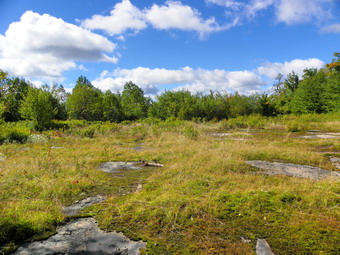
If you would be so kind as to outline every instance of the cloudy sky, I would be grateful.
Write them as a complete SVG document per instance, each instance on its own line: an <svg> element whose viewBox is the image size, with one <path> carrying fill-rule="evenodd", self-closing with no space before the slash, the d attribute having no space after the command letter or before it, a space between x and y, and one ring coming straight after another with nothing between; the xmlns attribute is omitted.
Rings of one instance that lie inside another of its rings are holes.
<svg viewBox="0 0 340 255"><path fill-rule="evenodd" d="M278 73L287 74L293 70L300 75L304 68L316 67L321 68L326 63L331 61L333 52L340 51L340 0L184 0L180 1L136 0L60 0L56 1L40 0L0 0L0 68L15 76L21 76L38 85L42 83L60 83L71 89L79 75L84 75L97 87L103 90L121 90L125 82L132 81L145 90L147 94L152 95L171 89L177 90L184 89L194 92L225 91L247 93L266 90L272 85Z"/></svg>

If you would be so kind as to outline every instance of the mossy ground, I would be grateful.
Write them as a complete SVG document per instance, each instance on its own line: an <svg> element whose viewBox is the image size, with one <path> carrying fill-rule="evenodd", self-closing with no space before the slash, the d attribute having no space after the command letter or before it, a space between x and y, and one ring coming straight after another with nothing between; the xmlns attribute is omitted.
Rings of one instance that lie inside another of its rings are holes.
<svg viewBox="0 0 340 255"><path fill-rule="evenodd" d="M134 239L142 239L148 242L145 254L254 254L256 238L265 238L276 254L340 254L340 227L340 186L338 180L328 179L318 181L281 176L267 176L243 162L252 159L287 162L317 166L330 170L336 170L328 160L327 155L340 155L340 139L300 139L288 129L286 121L261 119L261 129L253 129L249 123L256 122L250 118L241 120L243 129L232 129L226 123L197 123L183 122L139 123L124 125L95 124L58 132L51 131L45 133L52 138L45 144L5 144L0 147L0 152L6 155L6 161L0 163L0 242L7 252L26 240L41 238L53 232L57 225L67 220L60 209L79 199L98 194L106 195L108 199L83 211L80 216L90 215L95 217L103 229L121 231L127 236ZM103 173L97 169L101 162L116 161L137 161L141 159L163 163L164 167L120 172L113 174ZM294 118L298 126L308 125L315 129L329 131L340 131L340 118L323 117L323 122L318 119L307 123L304 118ZM211 132L231 132L232 136L212 137ZM144 184L141 192L133 193L138 182ZM88 137L84 129L95 129L92 139ZM141 152L132 148L141 144L144 148ZM251 243L241 243L241 237L251 240ZM30 150L18 150L28 146ZM62 147L53 150L52 146Z"/></svg>

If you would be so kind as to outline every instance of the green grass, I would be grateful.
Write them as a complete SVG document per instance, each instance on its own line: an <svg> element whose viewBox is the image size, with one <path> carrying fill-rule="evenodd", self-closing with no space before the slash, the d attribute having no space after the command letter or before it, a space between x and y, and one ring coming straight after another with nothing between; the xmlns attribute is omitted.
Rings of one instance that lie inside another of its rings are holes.
<svg viewBox="0 0 340 255"><path fill-rule="evenodd" d="M0 242L7 252L26 240L38 239L53 233L57 225L67 220L60 209L79 199L98 194L106 195L109 199L85 210L79 216L90 215L96 217L102 229L122 231L128 237L148 241L146 254L253 254L257 238L265 238L276 254L339 254L340 233L339 229L340 219L340 187L338 181L331 179L318 181L280 176L266 176L243 162L247 159L258 159L318 166L328 170L336 170L330 163L326 155L318 152L327 150L332 155L340 155L340 139L298 139L287 126L292 121L315 129L327 131L340 131L340 120L335 116L310 116L263 118L251 116L242 120L250 125L230 127L223 123L195 123L172 120L161 122L150 120L140 123L115 124L105 123L85 123L67 122L67 129L45 131L50 138L46 143L28 144L3 144L0 149L7 159L0 164ZM141 159L164 163L164 168L150 168L134 171L124 171L114 174L103 173L97 169L100 163L110 161L137 161ZM230 132L233 136L220 138L210 136L214 132ZM82 130L94 129L93 136L82 135ZM143 191L132 193L138 183L143 183ZM132 148L142 144L144 151L136 151ZM241 242L241 236L252 241L247 244ZM50 146L58 146L63 148L53 150ZM27 146L30 150L18 151ZM229 138L244 138L244 140L234 140ZM256 119L261 125L252 124Z"/></svg>

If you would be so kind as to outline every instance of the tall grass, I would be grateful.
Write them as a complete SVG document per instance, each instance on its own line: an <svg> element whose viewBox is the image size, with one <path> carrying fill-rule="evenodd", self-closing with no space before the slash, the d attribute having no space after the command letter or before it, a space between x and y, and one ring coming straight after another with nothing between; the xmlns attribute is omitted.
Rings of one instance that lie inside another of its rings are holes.
<svg viewBox="0 0 340 255"><path fill-rule="evenodd" d="M73 121L62 122L63 128L43 132L51 138L45 142L26 145L6 143L0 146L0 150L6 157L6 161L0 163L0 244L8 252L25 240L41 238L55 231L56 226L66 220L61 207L85 197L98 194L106 195L109 199L88 209L80 215L94 215L103 229L121 231L129 237L148 241L146 254L253 254L257 238L265 238L276 254L339 254L339 183L333 179L318 181L281 176L268 176L244 163L245 160L256 159L288 162L318 166L328 170L336 170L325 155L317 152L325 147L339 155L340 139L320 140L298 139L291 135L289 123L295 122L306 126L305 130L339 131L340 120L337 115L304 116L266 118L252 116L215 123L197 123L173 120L162 122L151 120L140 123L117 124L96 122L92 123ZM141 171L124 171L113 175L97 171L100 163L110 161L137 161L141 159L164 163L164 168L147 168ZM215 137L208 134L219 130L231 132L233 136ZM144 184L141 192L133 193L134 187L140 183ZM136 151L132 148L143 143L144 150ZM241 243L241 237L250 239L252 243ZM95 130L92 136L83 135L87 130ZM241 136L247 138L242 140L233 139ZM249 130L233 130L232 127ZM255 132L251 128L263 128ZM60 149L51 149L56 145ZM31 150L20 150L27 147Z"/></svg>

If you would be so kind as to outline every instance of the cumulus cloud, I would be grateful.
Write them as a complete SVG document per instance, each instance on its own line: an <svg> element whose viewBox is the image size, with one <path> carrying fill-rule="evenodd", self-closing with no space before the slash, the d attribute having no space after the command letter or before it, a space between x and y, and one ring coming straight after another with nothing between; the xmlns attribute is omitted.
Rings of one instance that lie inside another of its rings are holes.
<svg viewBox="0 0 340 255"><path fill-rule="evenodd" d="M120 3L117 3L111 11L109 16L98 15L94 15L93 17L82 22L82 26L88 29L95 30L103 30L110 35L118 35L123 33L128 30L137 31L144 29L147 27L144 14L128 0L124 0Z"/></svg>
<svg viewBox="0 0 340 255"><path fill-rule="evenodd" d="M296 59L288 62L280 63L277 62L273 63L267 63L257 68L257 72L261 75L264 75L274 80L279 73L286 75L292 72L293 71L299 75L301 77L303 74L303 70L307 68L316 68L318 69L324 67L325 63L322 61L318 59L314 58L311 58L306 60Z"/></svg>
<svg viewBox="0 0 340 255"><path fill-rule="evenodd" d="M277 20L285 23L289 25L297 24L302 23L307 23L315 20L319 22L325 20L329 19L331 16L331 5L334 0L280 0L276 5L276 12Z"/></svg>
<svg viewBox="0 0 340 255"><path fill-rule="evenodd" d="M131 81L139 86L148 94L155 94L160 91L159 86L170 85L176 90L187 90L195 93L199 92L204 93L209 93L210 91L221 92L238 92L246 94L252 92L259 92L266 88L273 83L278 73L286 75L294 70L298 74L302 76L304 68L321 68L325 65L320 59L309 59L305 60L297 59L291 61L282 63L275 62L273 63L269 62L253 70L233 71L229 71L221 69L208 70L204 69L194 69L190 67L184 67L180 69L164 69L158 68L152 69L143 67L139 67L132 69L117 69L112 72L105 71L95 80L91 82L94 86L104 91L106 90L121 91L126 82Z"/></svg>
<svg viewBox="0 0 340 255"><path fill-rule="evenodd" d="M148 21L154 28L163 30L170 29L175 29L196 31L202 35L209 33L223 30L227 28L219 25L216 21L214 17L204 20L199 12L189 6L184 5L180 2L174 1L167 1L164 5L160 6L155 4L149 9L145 9L146 18Z"/></svg>
<svg viewBox="0 0 340 255"><path fill-rule="evenodd" d="M131 81L133 82L151 94L157 92L158 92L157 86L162 85L169 85L176 86L175 90L188 90L195 93L197 92L201 92L205 93L211 91L235 91L258 90L264 83L257 74L247 71L230 72L225 70L217 69L213 70L195 69L189 67L185 67L176 70L162 69L153 69L141 67L133 69L117 69L111 73L106 72L97 79L93 81L93 85L103 90L110 90L119 91L123 89L125 82Z"/></svg>
<svg viewBox="0 0 340 255"><path fill-rule="evenodd" d="M198 32L202 36L212 32L215 32L227 29L235 25L235 21L230 24L222 26L217 23L214 17L207 19L202 18L202 16L200 12L187 5L183 5L180 1L166 1L164 5L153 4L151 7L141 10L136 7L128 0L122 0L122 2L115 5L109 16L95 15L93 17L82 22L82 26L88 29L94 30L97 29L102 30L112 36L115 35L119 36L127 31L137 32L151 26L156 29L162 30L175 29Z"/></svg>
<svg viewBox="0 0 340 255"><path fill-rule="evenodd" d="M116 63L118 58L106 54L115 51L116 45L104 37L72 24L65 22L61 19L56 18L47 14L40 15L31 11L26 11L21 17L20 21L12 23L7 30L4 35L0 35L0 68L5 70L14 75L34 77L52 80L61 80L63 72L70 69L77 68L76 61L100 61Z"/></svg>

